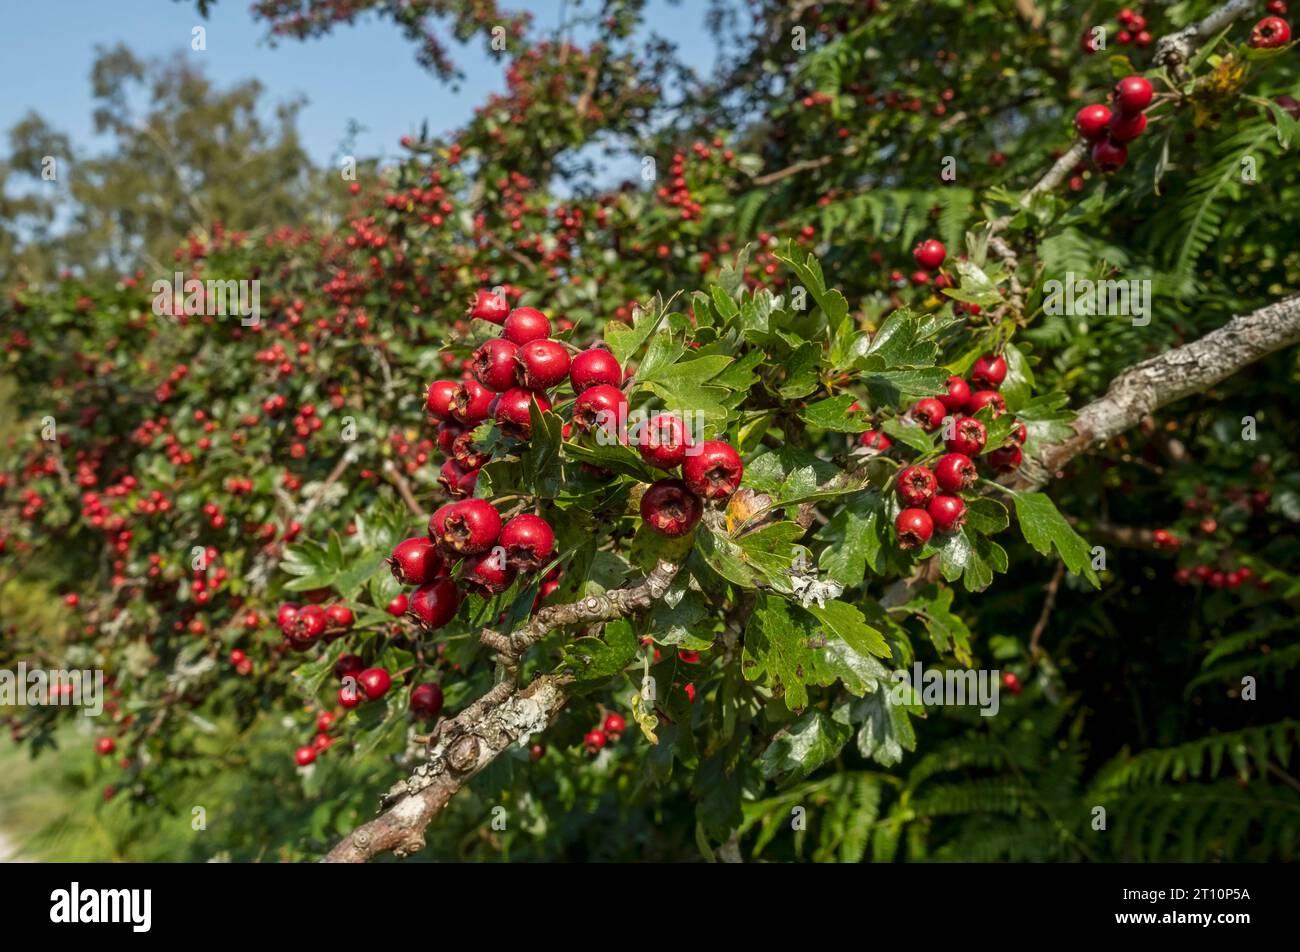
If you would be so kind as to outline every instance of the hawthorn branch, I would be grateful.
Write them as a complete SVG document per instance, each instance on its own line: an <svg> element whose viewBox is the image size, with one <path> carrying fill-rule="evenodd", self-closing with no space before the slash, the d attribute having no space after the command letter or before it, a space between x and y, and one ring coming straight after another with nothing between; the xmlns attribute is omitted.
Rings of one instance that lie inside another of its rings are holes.
<svg viewBox="0 0 1300 952"><path fill-rule="evenodd" d="M561 675L544 675L519 691L515 688L520 655L552 630L569 625L603 623L643 610L663 597L680 567L662 560L639 584L588 597L576 603L543 608L526 624L506 636L487 628L482 634L483 643L500 654L508 675L456 717L438 724L431 739L427 758L408 779L397 782L381 799L381 815L354 830L325 855L325 863L360 863L386 851L403 858L425 847L424 830L466 782L513 745L525 743L529 737L548 728L566 704L571 680Z"/></svg>

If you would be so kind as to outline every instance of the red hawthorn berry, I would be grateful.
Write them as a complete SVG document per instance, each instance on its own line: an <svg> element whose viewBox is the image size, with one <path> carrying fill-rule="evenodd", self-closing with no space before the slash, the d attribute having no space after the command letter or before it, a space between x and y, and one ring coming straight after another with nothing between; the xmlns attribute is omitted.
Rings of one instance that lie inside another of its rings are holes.
<svg viewBox="0 0 1300 952"><path fill-rule="evenodd" d="M355 676L349 675L344 684L339 689L337 696L339 707L349 710L358 706L362 699L362 692L358 686Z"/></svg>
<svg viewBox="0 0 1300 952"><path fill-rule="evenodd" d="M962 453L952 452L941 457L935 465L934 474L938 486L951 494L969 489L977 482L978 475L975 465L969 457Z"/></svg>
<svg viewBox="0 0 1300 952"><path fill-rule="evenodd" d="M247 660L246 652L241 649L233 649L229 655L229 660L231 664L237 666Z"/></svg>
<svg viewBox="0 0 1300 952"><path fill-rule="evenodd" d="M358 655L346 653L339 656L335 664L333 671L335 678L341 681L350 676L354 677L364 669L363 659Z"/></svg>
<svg viewBox="0 0 1300 952"><path fill-rule="evenodd" d="M935 396L949 413L955 413L961 411L969 399L971 391L967 382L961 377L954 375L948 378L946 391Z"/></svg>
<svg viewBox="0 0 1300 952"><path fill-rule="evenodd" d="M458 576L459 583L467 589L486 598L499 594L509 588L516 576L516 569L508 563L503 547L497 546L490 551L467 557L461 564Z"/></svg>
<svg viewBox="0 0 1300 952"><path fill-rule="evenodd" d="M934 527L932 519L926 510L918 508L908 508L902 510L895 519L895 528L899 542L899 547L905 550L917 548L924 545L932 536Z"/></svg>
<svg viewBox="0 0 1300 952"><path fill-rule="evenodd" d="M596 754L607 744L607 736L601 729L594 729L585 735L583 740L585 748L589 754Z"/></svg>
<svg viewBox="0 0 1300 952"><path fill-rule="evenodd" d="M314 746L299 746L295 752L295 761L299 767L304 767L310 765L316 759L318 751Z"/></svg>
<svg viewBox="0 0 1300 952"><path fill-rule="evenodd" d="M638 449L645 462L659 469L671 470L682 464L691 445L690 436L682 419L674 414L659 414L649 419L638 430Z"/></svg>
<svg viewBox="0 0 1300 952"><path fill-rule="evenodd" d="M627 397L617 386L601 384L591 387L583 391L575 401L573 409L573 422L581 431L590 432L599 428L610 434L615 433L620 427L627 405Z"/></svg>
<svg viewBox="0 0 1300 952"><path fill-rule="evenodd" d="M1017 675L1011 672L1003 673L1002 682L1005 687L1015 695L1019 695L1022 690L1022 685Z"/></svg>
<svg viewBox="0 0 1300 952"><path fill-rule="evenodd" d="M603 729L605 733L614 740L617 741L626 728L626 723L625 719L622 715L615 713L610 713L605 718L603 724Z"/></svg>
<svg viewBox="0 0 1300 952"><path fill-rule="evenodd" d="M443 561L434 543L427 537L411 537L396 545L387 561L394 577L400 584L415 586L429 583L441 573L444 567Z"/></svg>
<svg viewBox="0 0 1300 952"><path fill-rule="evenodd" d="M517 385L519 367L515 359L520 348L510 341L502 338L496 338L484 342L474 353L472 359L473 373L478 382L487 389L497 393L504 393Z"/></svg>
<svg viewBox="0 0 1300 952"><path fill-rule="evenodd" d="M530 749L529 756L531 762L537 762L545 755L546 749L544 745L540 744L533 744Z"/></svg>
<svg viewBox="0 0 1300 952"><path fill-rule="evenodd" d="M916 402L911 411L911 416L925 431L932 432L940 427L947 411L943 403L933 398L926 398Z"/></svg>
<svg viewBox="0 0 1300 952"><path fill-rule="evenodd" d="M1010 434L1010 439L1018 445L1023 446L1027 439L1027 427L1022 421L1016 420Z"/></svg>
<svg viewBox="0 0 1300 952"><path fill-rule="evenodd" d="M999 473L1008 473L1018 469L1021 464L1023 454L1019 446L1011 445L991 451L985 458L990 467Z"/></svg>
<svg viewBox="0 0 1300 952"><path fill-rule="evenodd" d="M912 250L913 258L919 266L928 270L936 270L941 266L946 256L945 246L939 241L934 239L930 239L921 242Z"/></svg>
<svg viewBox="0 0 1300 952"><path fill-rule="evenodd" d="M414 687L411 693L409 701L409 710L418 717L427 720L432 720L437 718L443 706L443 693L441 687L437 684L421 684Z"/></svg>
<svg viewBox="0 0 1300 952"><path fill-rule="evenodd" d="M350 629L354 623L354 615L349 607L338 602L329 606L325 611L329 627L336 629Z"/></svg>
<svg viewBox="0 0 1300 952"><path fill-rule="evenodd" d="M921 465L913 465L905 468L899 473L896 483L896 490L901 501L906 507L924 507L935 493L937 486L936 477L930 469Z"/></svg>
<svg viewBox="0 0 1300 952"><path fill-rule="evenodd" d="M324 633L328 621L325 611L318 605L307 605L298 610L295 616L283 630L284 635L293 641L304 643L310 643Z"/></svg>
<svg viewBox="0 0 1300 952"><path fill-rule="evenodd" d="M597 347L580 352L572 360L569 371L570 381L574 391L579 394L591 388L602 385L620 387L623 382L623 373L617 361L609 351Z"/></svg>
<svg viewBox="0 0 1300 952"><path fill-rule="evenodd" d="M1154 91L1150 82L1141 76L1128 76L1117 82L1112 94L1112 99L1120 111L1130 114L1141 112L1149 106L1153 98Z"/></svg>
<svg viewBox="0 0 1300 952"><path fill-rule="evenodd" d="M1081 136L1090 142L1094 142L1105 136L1107 128L1112 118L1112 112L1110 108L1102 104L1093 104L1082 107L1076 114L1074 121L1075 128Z"/></svg>
<svg viewBox="0 0 1300 952"><path fill-rule="evenodd" d="M1288 22L1280 17L1272 16L1260 20L1252 29L1249 39L1250 46L1254 48L1274 48L1282 46L1289 42L1291 37L1291 30Z"/></svg>
<svg viewBox="0 0 1300 952"><path fill-rule="evenodd" d="M531 404L535 400L540 411L545 412L552 409L551 401L542 393L522 388L515 388L504 393L497 399L494 419L497 425L505 435L515 439L528 440L531 436Z"/></svg>
<svg viewBox="0 0 1300 952"><path fill-rule="evenodd" d="M1123 166L1127 160L1127 149L1125 145L1105 139L1094 144L1091 153L1092 159L1099 172L1106 174L1113 173Z"/></svg>
<svg viewBox="0 0 1300 952"><path fill-rule="evenodd" d="M886 452L892 445L892 440L883 431L867 430L860 434L858 441L860 445L873 449L879 452Z"/></svg>
<svg viewBox="0 0 1300 952"><path fill-rule="evenodd" d="M680 479L663 479L652 484L643 494L640 505L640 513L645 524L655 531L669 537L679 537L689 532L700 519L703 509L701 499Z"/></svg>
<svg viewBox="0 0 1300 952"><path fill-rule="evenodd" d="M971 369L971 382L990 390L998 390L1005 379L1007 371L1007 364L1005 358L1000 355L985 354L977 358Z"/></svg>
<svg viewBox="0 0 1300 952"><path fill-rule="evenodd" d="M506 318L503 325L503 337L519 346L530 341L549 337L551 332L550 322L541 311L530 307L522 307L512 310Z"/></svg>
<svg viewBox="0 0 1300 952"><path fill-rule="evenodd" d="M962 417L955 420L952 426L952 437L945 439L945 446L950 451L963 454L969 457L977 456L983 451L987 438L987 431L983 423L971 417Z"/></svg>
<svg viewBox="0 0 1300 952"><path fill-rule="evenodd" d="M285 603L278 608L277 615L277 624L281 629L285 629L296 616L298 611L298 605L294 603Z"/></svg>
<svg viewBox="0 0 1300 952"><path fill-rule="evenodd" d="M116 741L111 737L105 736L97 739L95 746L96 752L101 755L109 755L115 752L116 748Z"/></svg>
<svg viewBox="0 0 1300 952"><path fill-rule="evenodd" d="M469 499L441 506L431 517L429 525L429 535L444 551L461 555L477 554L486 551L496 543L502 527L500 515L490 503L482 499Z"/></svg>
<svg viewBox="0 0 1300 952"><path fill-rule="evenodd" d="M452 397L450 411L454 419L464 424L472 426L479 424L488 418L494 397L493 392L484 387L476 380L471 379L459 383Z"/></svg>
<svg viewBox="0 0 1300 952"><path fill-rule="evenodd" d="M553 558L555 538L552 528L544 518L530 513L525 513L514 517L503 526L498 542L504 549L510 564L521 570L535 571Z"/></svg>
<svg viewBox="0 0 1300 952"><path fill-rule="evenodd" d="M367 699L376 700L384 696L391 686L391 677L387 671L381 668L376 667L364 670L357 677L357 682Z"/></svg>
<svg viewBox="0 0 1300 952"><path fill-rule="evenodd" d="M982 409L987 406L992 407L992 414L994 418L1000 417L1005 411L1005 400L997 390L982 390L973 393L965 408L965 412L972 416Z"/></svg>
<svg viewBox="0 0 1300 952"><path fill-rule="evenodd" d="M318 733L314 739L312 746L321 752L326 750L332 745L333 740L328 734L322 733Z"/></svg>
<svg viewBox="0 0 1300 952"><path fill-rule="evenodd" d="M390 601L386 607L386 612L395 617L400 617L406 613L409 606L409 596L405 593L399 593Z"/></svg>
<svg viewBox="0 0 1300 952"><path fill-rule="evenodd" d="M930 501L926 510L934 524L934 528L941 533L951 533L960 530L965 521L966 505L959 497L952 495L940 494L934 496Z"/></svg>
<svg viewBox="0 0 1300 952"><path fill-rule="evenodd" d="M1122 144L1126 144L1138 138L1147 127L1147 120L1144 113L1137 113L1131 115L1120 113L1111 122L1109 128L1109 135L1112 141Z"/></svg>
<svg viewBox="0 0 1300 952"><path fill-rule="evenodd" d="M503 293L498 293L488 289L478 290L472 299L467 313L470 317L486 320L499 325L504 322L509 312L509 306Z"/></svg>
<svg viewBox="0 0 1300 952"><path fill-rule="evenodd" d="M722 500L731 496L739 487L743 478L744 468L742 460L736 450L727 442L715 440L705 440L699 446L698 451L688 450L682 468L683 480L692 492L710 500Z"/></svg>
<svg viewBox="0 0 1300 952"><path fill-rule="evenodd" d="M319 733L326 733L332 729L336 719L334 714L328 711L319 714L316 720L316 728Z"/></svg>
<svg viewBox="0 0 1300 952"><path fill-rule="evenodd" d="M429 385L426 396L426 408L429 414L440 421L447 421L451 415L451 402L458 385L456 381L448 380L434 381Z"/></svg>
<svg viewBox="0 0 1300 952"><path fill-rule="evenodd" d="M441 468L437 480L451 497L459 499L471 496L475 489L480 468L468 469L455 459L449 459Z"/></svg>
<svg viewBox="0 0 1300 952"><path fill-rule="evenodd" d="M427 631L435 630L447 624L455 615L460 603L460 590L450 578L440 578L419 588L410 596L406 613Z"/></svg>
<svg viewBox="0 0 1300 952"><path fill-rule="evenodd" d="M519 347L515 358L518 378L523 386L532 390L545 390L557 386L568 376L571 364L568 352L564 345L556 341L548 339L536 339Z"/></svg>

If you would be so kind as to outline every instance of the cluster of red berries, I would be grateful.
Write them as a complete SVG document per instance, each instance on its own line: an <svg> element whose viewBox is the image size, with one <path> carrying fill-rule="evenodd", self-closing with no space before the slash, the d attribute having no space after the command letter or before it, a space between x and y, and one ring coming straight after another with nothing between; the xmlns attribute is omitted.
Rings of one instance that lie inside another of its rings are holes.
<svg viewBox="0 0 1300 952"><path fill-rule="evenodd" d="M670 472L681 466L681 478L664 478L651 484L641 498L640 513L645 524L658 533L670 537L680 537L691 531L702 516L704 500L726 500L737 490L743 477L743 462L735 449L725 441L705 440L696 445L681 418L673 414L659 414L640 425L637 443L640 455L650 466Z"/></svg>
<svg viewBox="0 0 1300 952"><path fill-rule="evenodd" d="M605 717L602 725L591 730L584 735L583 742L586 752L591 755L595 755L610 742L618 742L626 728L626 720L621 714L611 713Z"/></svg>
<svg viewBox="0 0 1300 952"><path fill-rule="evenodd" d="M351 628L354 622L354 616L350 608L340 603L336 603L324 608L316 604L298 605L294 603L285 603L278 608L277 623L285 640L293 651L306 651L323 636L328 640L333 640Z"/></svg>
<svg viewBox="0 0 1300 952"><path fill-rule="evenodd" d="M1007 444L985 453L987 427L973 415L987 406L995 418L1006 412L1005 401L998 389L1006 378L1007 366L1004 356L989 354L978 357L971 369L969 381L956 375L949 377L945 393L918 401L910 410L911 419L929 433L942 427L946 416L953 416L944 441L948 453L939 458L933 469L924 465L909 465L898 473L895 488L904 507L894 520L900 548L915 549L927 543L936 529L942 533L957 532L965 522L966 505L957 493L973 488L979 476L972 458L980 456L994 473L1009 473L1020 467L1027 430L1023 422L1016 421ZM893 445L886 433L870 429L860 435L861 444L882 453Z"/></svg>
<svg viewBox="0 0 1300 952"><path fill-rule="evenodd" d="M1154 92L1150 82L1143 77L1134 75L1123 78L1115 86L1112 96L1115 111L1103 104L1093 104L1081 108L1073 121L1079 134L1092 145L1091 155L1094 164L1101 173L1111 173L1122 167L1127 160L1127 144L1135 140L1145 131L1147 124L1145 113L1153 98Z"/></svg>
<svg viewBox="0 0 1300 952"><path fill-rule="evenodd" d="M1180 585L1205 583L1215 588L1240 589L1249 579L1256 578L1255 587L1262 591L1268 590L1271 586L1265 579L1257 578L1251 568L1243 566L1226 572L1211 565L1202 563L1192 567L1181 567L1175 570L1173 577L1175 582Z"/></svg>
<svg viewBox="0 0 1300 952"><path fill-rule="evenodd" d="M297 765L303 767L307 766L314 762L318 755L331 747L335 739L329 733L333 727L336 719L333 713L327 711L319 714L315 721L316 735L311 743L297 748L294 755Z"/></svg>

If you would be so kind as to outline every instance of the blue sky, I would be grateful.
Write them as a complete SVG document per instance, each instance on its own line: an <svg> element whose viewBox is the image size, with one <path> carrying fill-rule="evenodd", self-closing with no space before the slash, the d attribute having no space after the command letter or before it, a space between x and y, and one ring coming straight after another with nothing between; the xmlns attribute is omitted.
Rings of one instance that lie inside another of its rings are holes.
<svg viewBox="0 0 1300 952"><path fill-rule="evenodd" d="M53 126L70 135L76 148L94 147L89 72L95 48L123 42L145 60L183 51L201 61L208 75L223 85L251 77L260 80L271 103L303 95L308 99L297 126L313 162L326 165L336 155L352 118L366 127L356 140L358 155L396 156L400 135L416 131L425 119L433 132L459 127L491 92L504 90L502 66L478 45L450 49L467 78L456 93L415 64L414 51L391 22L368 18L315 40L282 42L274 49L265 41L265 24L252 18L247 0L219 0L205 22L188 0L34 0L3 4L4 39L0 43L0 130L6 131L31 109L41 113ZM716 56L703 22L706 4L699 0L673 5L664 0L650 0L648 27L679 44L683 57L699 69L710 68ZM563 0L503 0L504 8L532 11L536 25L551 28L559 24ZM198 24L206 27L206 52L190 51L191 30Z"/></svg>

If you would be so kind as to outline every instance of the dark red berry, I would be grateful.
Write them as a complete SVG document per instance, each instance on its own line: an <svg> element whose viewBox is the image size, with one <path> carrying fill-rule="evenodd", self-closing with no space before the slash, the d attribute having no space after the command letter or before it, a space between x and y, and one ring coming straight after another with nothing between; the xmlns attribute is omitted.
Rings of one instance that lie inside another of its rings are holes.
<svg viewBox="0 0 1300 952"><path fill-rule="evenodd" d="M409 701L409 708L416 716L426 720L434 720L439 714L443 705L443 693L441 687L436 684L421 684L414 687L411 693Z"/></svg>
<svg viewBox="0 0 1300 952"><path fill-rule="evenodd" d="M487 389L497 393L503 393L516 386L518 371L516 356L519 350L518 346L508 340L497 338L484 342L475 352L472 359L473 372L478 382Z"/></svg>
<svg viewBox="0 0 1300 952"><path fill-rule="evenodd" d="M1005 411L1005 401L1002 395L996 390L982 390L973 393L965 408L965 412L972 416L986 406L992 407L992 414L994 418L1000 417Z"/></svg>
<svg viewBox="0 0 1300 952"><path fill-rule="evenodd" d="M350 629L354 622L354 613L345 605L337 603L328 607L325 611L329 628L335 629Z"/></svg>
<svg viewBox="0 0 1300 952"><path fill-rule="evenodd" d="M317 756L317 749L313 746L299 746L295 752L295 761L298 766L307 766L314 762Z"/></svg>
<svg viewBox="0 0 1300 952"><path fill-rule="evenodd" d="M474 593L486 597L497 595L509 588L516 575L516 570L507 560L504 549L500 546L495 546L491 551L468 557L461 563L458 578L462 586Z"/></svg>
<svg viewBox="0 0 1300 952"><path fill-rule="evenodd" d="M961 377L954 375L948 378L946 391L936 397L949 413L960 412L968 400L971 392L968 383Z"/></svg>
<svg viewBox="0 0 1300 952"><path fill-rule="evenodd" d="M450 411L454 419L468 425L475 425L487 419L494 396L493 392L484 387L476 380L465 380L458 385L451 399Z"/></svg>
<svg viewBox="0 0 1300 952"><path fill-rule="evenodd" d="M601 730L595 729L584 735L584 745L588 753L595 754L605 746L607 742L607 735Z"/></svg>
<svg viewBox="0 0 1300 952"><path fill-rule="evenodd" d="M1022 460L1022 451L1019 446L1011 445L991 451L985 458L990 467L999 473L1009 473L1020 467Z"/></svg>
<svg viewBox="0 0 1300 952"><path fill-rule="evenodd" d="M391 685L391 677L385 669L375 667L364 670L357 677L357 682L359 686L369 700L375 700L384 696Z"/></svg>
<svg viewBox="0 0 1300 952"><path fill-rule="evenodd" d="M898 537L900 549L908 550L922 546L932 537L934 527L932 519L926 510L918 508L907 508L900 512L895 521L895 529Z"/></svg>
<svg viewBox="0 0 1300 952"><path fill-rule="evenodd" d="M467 312L470 317L486 320L499 325L503 323L510 310L505 295L491 290L484 289L478 291L474 297Z"/></svg>
<svg viewBox="0 0 1300 952"><path fill-rule="evenodd" d="M707 499L720 500L730 497L740 486L744 471L743 463L737 451L727 442L715 440L704 440L697 449L693 447L688 451L682 466L683 479L691 491Z"/></svg>
<svg viewBox="0 0 1300 952"><path fill-rule="evenodd" d="M284 634L293 641L301 643L310 643L324 633L328 622L325 611L318 605L307 605L298 610L293 619L282 629Z"/></svg>
<svg viewBox="0 0 1300 952"><path fill-rule="evenodd" d="M551 332L550 322L541 311L530 307L522 307L512 310L506 318L503 325L503 337L517 345L523 345L530 341L549 337Z"/></svg>
<svg viewBox="0 0 1300 952"><path fill-rule="evenodd" d="M496 543L502 527L500 515L490 503L482 499L469 499L441 506L430 518L429 535L444 551L461 555L477 554L486 551Z"/></svg>
<svg viewBox="0 0 1300 952"><path fill-rule="evenodd" d="M439 578L419 588L410 596L406 612L411 617L425 630L435 630L447 624L455 615L460 603L460 590L450 578Z"/></svg>
<svg viewBox="0 0 1300 952"><path fill-rule="evenodd" d="M900 499L905 506L916 507L924 507L932 497L937 487L936 477L932 471L925 466L915 465L904 468L898 475L896 489Z"/></svg>
<svg viewBox="0 0 1300 952"><path fill-rule="evenodd" d="M947 411L943 403L933 398L926 398L916 402L911 411L911 416L925 431L932 432L940 427Z"/></svg>
<svg viewBox="0 0 1300 952"><path fill-rule="evenodd" d="M400 617L406 613L408 607L409 599L407 593L398 593L389 603L386 608L387 613L395 617Z"/></svg>
<svg viewBox="0 0 1300 952"><path fill-rule="evenodd" d="M517 568L528 571L533 571L550 561L553 556L555 540L553 530L546 520L534 514L525 513L516 516L506 523L502 529L498 542L504 549L511 564Z"/></svg>
<svg viewBox="0 0 1300 952"><path fill-rule="evenodd" d="M659 469L671 470L682 464L686 457L688 448L691 444L690 436L682 419L674 414L660 414L650 418L638 428L637 436L639 452L646 463Z"/></svg>
<svg viewBox="0 0 1300 952"><path fill-rule="evenodd" d="M892 445L892 440L884 432L873 430L867 430L860 434L859 439L860 445L883 452L889 449Z"/></svg>
<svg viewBox="0 0 1300 952"><path fill-rule="evenodd" d="M948 492L953 493L969 489L977 482L978 475L975 465L969 457L961 453L953 452L945 455L939 459L935 467L935 477L939 487Z"/></svg>
<svg viewBox="0 0 1300 952"><path fill-rule="evenodd" d="M1079 134L1091 143L1105 136L1108 124L1112 118L1112 112L1110 108L1101 104L1086 105L1077 111L1074 123L1075 127Z"/></svg>
<svg viewBox="0 0 1300 952"><path fill-rule="evenodd" d="M342 680L350 676L354 677L364 669L363 659L359 655L346 653L339 656L333 668L334 675L338 680Z"/></svg>
<svg viewBox="0 0 1300 952"><path fill-rule="evenodd" d="M1147 125L1147 119L1144 113L1127 114L1119 113L1112 120L1109 126L1109 135L1111 140L1120 144L1126 144L1135 140L1143 133Z"/></svg>
<svg viewBox="0 0 1300 952"><path fill-rule="evenodd" d="M451 415L451 402L458 385L457 381L447 380L438 380L429 385L426 396L426 407L429 414L440 421L448 420Z"/></svg>
<svg viewBox="0 0 1300 952"><path fill-rule="evenodd" d="M574 392L579 394L595 386L602 385L620 387L623 382L623 374L618 362L608 350L593 348L580 353L573 358L569 371L570 379Z"/></svg>
<svg viewBox="0 0 1300 952"><path fill-rule="evenodd" d="M987 439L987 431L983 423L970 417L962 417L955 420L952 425L952 436L945 440L945 445L948 450L972 457L979 455L982 451Z"/></svg>
<svg viewBox="0 0 1300 952"><path fill-rule="evenodd" d="M919 266L928 270L935 270L941 266L946 256L945 246L939 241L934 239L929 239L918 244L913 250L913 257Z"/></svg>
<svg viewBox="0 0 1300 952"><path fill-rule="evenodd" d="M1287 21L1279 17L1271 16L1260 20L1252 29L1249 39L1249 44L1254 48L1276 48L1284 45L1290 41L1291 35L1291 29Z"/></svg>
<svg viewBox="0 0 1300 952"><path fill-rule="evenodd" d="M1127 148L1122 144L1113 142L1109 138L1096 142L1092 148L1091 154L1093 162L1097 169L1104 174L1112 173L1122 167L1127 160Z"/></svg>
<svg viewBox="0 0 1300 952"><path fill-rule="evenodd" d="M524 387L534 390L545 390L557 386L568 376L570 368L570 359L567 349L559 342L548 339L531 340L517 349L516 360L519 380Z"/></svg>
<svg viewBox="0 0 1300 952"><path fill-rule="evenodd" d="M620 431L628 400L625 395L617 386L601 384L589 388L581 392L575 401L573 409L573 421L583 432L591 432L598 427L611 435Z"/></svg>
<svg viewBox="0 0 1300 952"><path fill-rule="evenodd" d="M393 550L388 560L393 575L400 584L415 586L427 584L437 577L444 567L443 561L434 543L428 537L411 537L398 544Z"/></svg>
<svg viewBox="0 0 1300 952"><path fill-rule="evenodd" d="M1007 371L1007 361L1000 355L985 354L977 358L972 366L970 374L971 382L986 389L997 390L1005 379Z"/></svg>
<svg viewBox="0 0 1300 952"><path fill-rule="evenodd" d="M664 479L652 484L643 494L640 505L640 514L646 525L665 536L676 537L684 535L694 527L702 515L703 507L700 499L683 481L676 479Z"/></svg>
<svg viewBox="0 0 1300 952"><path fill-rule="evenodd" d="M937 530L941 533L950 533L958 531L964 525L966 508L965 503L957 496L944 494L940 494L931 499L927 507L927 512Z"/></svg>
<svg viewBox="0 0 1300 952"><path fill-rule="evenodd" d="M495 422L505 435L525 441L531 437L531 404L535 400L540 411L545 412L551 409L551 402L544 394L523 388L516 388L503 393L497 400L495 414Z"/></svg>
<svg viewBox="0 0 1300 952"><path fill-rule="evenodd" d="M450 459L441 467L437 481L452 498L460 499L471 496L475 489L480 468L468 469L455 459Z"/></svg>
<svg viewBox="0 0 1300 952"><path fill-rule="evenodd" d="M1153 98L1154 91L1150 82L1141 76L1130 76L1120 80L1114 88L1112 98L1119 109L1123 112L1131 114L1143 111L1149 106Z"/></svg>

